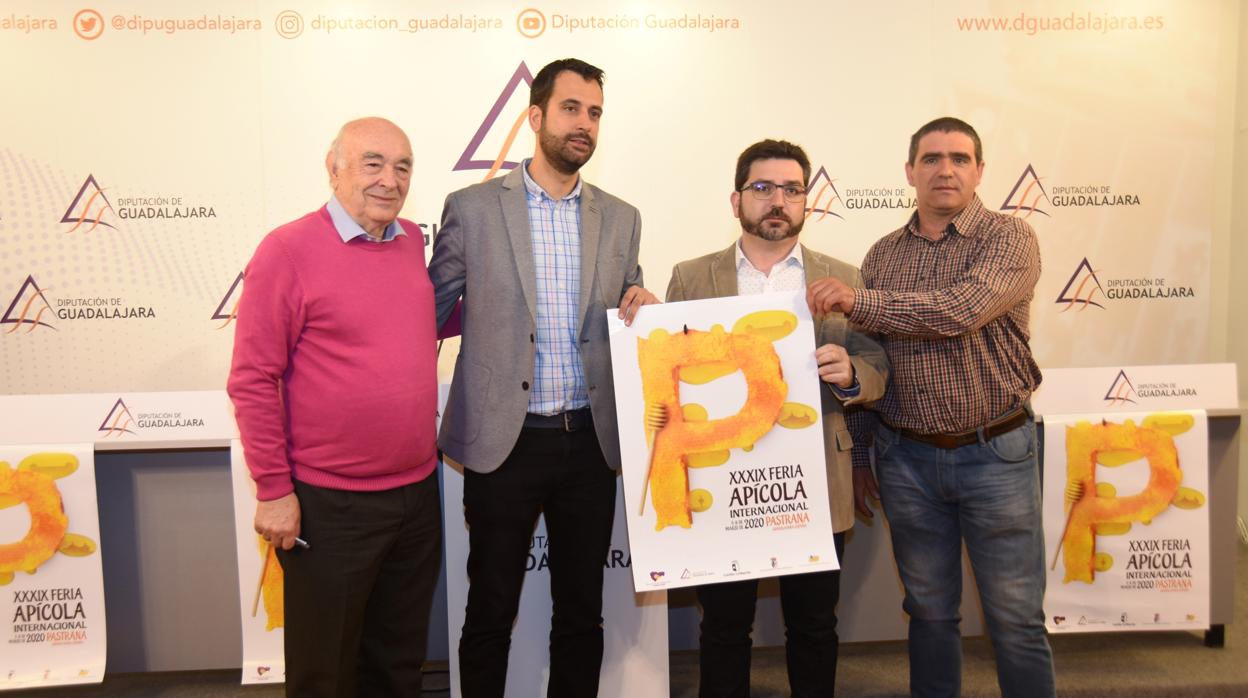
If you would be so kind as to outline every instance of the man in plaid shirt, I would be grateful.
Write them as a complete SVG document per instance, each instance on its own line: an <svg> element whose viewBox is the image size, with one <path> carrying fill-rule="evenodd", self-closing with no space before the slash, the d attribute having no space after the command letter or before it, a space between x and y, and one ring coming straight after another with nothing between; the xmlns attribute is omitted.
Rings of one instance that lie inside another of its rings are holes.
<svg viewBox="0 0 1248 698"><path fill-rule="evenodd" d="M873 438L879 488L866 472L855 495L862 509L867 494L879 496L889 521L895 556L905 589L904 609L910 615L909 642L912 696L955 696L960 693L961 665L960 615L962 542L966 543L998 665L998 681L1004 696L1054 696L1053 662L1043 623L1045 573L1035 426L1027 401L1042 377L1029 349L1029 306L1041 267L1036 235L1025 221L987 210L975 193L983 172L982 145L974 128L959 119L944 117L924 125L911 137L907 178L916 191L918 210L903 227L879 240L868 253L861 268L865 288L852 288L833 278L818 280L807 288L812 312L844 312L852 322L880 335L893 370L885 396L874 405L880 421Z"/></svg>

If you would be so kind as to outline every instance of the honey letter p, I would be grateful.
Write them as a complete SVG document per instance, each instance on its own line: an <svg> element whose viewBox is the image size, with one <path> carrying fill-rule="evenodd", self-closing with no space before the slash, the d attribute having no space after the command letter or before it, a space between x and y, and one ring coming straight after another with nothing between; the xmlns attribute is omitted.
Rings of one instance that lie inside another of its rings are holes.
<svg viewBox="0 0 1248 698"><path fill-rule="evenodd" d="M693 454L751 446L770 430L777 420L788 392L783 377L779 358L766 332L741 328L739 323L730 334L717 324L709 332L692 330L673 334L661 329L655 330L645 339L638 339L638 359L641 371L643 395L647 405L661 405L666 413L666 421L655 437L649 473L649 488L656 517L656 531L672 525L689 528L692 522L689 491L688 457ZM704 421L687 421L681 407L679 389L681 372L701 367L716 375L725 375L739 369L744 376L748 394L745 403L738 413L729 417Z"/></svg>

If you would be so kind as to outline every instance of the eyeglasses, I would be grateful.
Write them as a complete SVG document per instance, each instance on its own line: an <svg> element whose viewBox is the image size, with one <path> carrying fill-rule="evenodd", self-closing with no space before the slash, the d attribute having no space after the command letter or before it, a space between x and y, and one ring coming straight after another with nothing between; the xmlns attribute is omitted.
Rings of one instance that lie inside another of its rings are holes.
<svg viewBox="0 0 1248 698"><path fill-rule="evenodd" d="M779 184L769 181L761 180L747 184L741 191L750 191L755 198L762 200L770 200L777 189L781 190L786 201L795 203L803 201L807 194L806 188L795 184Z"/></svg>

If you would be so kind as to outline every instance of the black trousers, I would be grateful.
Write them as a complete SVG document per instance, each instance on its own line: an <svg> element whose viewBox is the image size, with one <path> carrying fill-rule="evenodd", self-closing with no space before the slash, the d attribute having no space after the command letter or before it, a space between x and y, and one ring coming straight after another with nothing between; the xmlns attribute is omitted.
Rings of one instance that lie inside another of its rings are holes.
<svg viewBox="0 0 1248 698"><path fill-rule="evenodd" d="M578 431L524 428L511 453L497 470L486 475L465 470L464 495L465 517L469 527L470 549L467 566L470 579L466 615L459 647L460 682L463 698L501 698L504 694L512 629L517 613L531 539L539 513L544 513L549 542L547 550L553 607L551 623L548 696L580 698L596 696L603 651L602 594L604 566L609 548L614 512L616 474L606 465L592 425Z"/></svg>
<svg viewBox="0 0 1248 698"><path fill-rule="evenodd" d="M839 597L839 570L779 577L781 605L786 629L786 660L792 698L825 698L834 695L838 646L836 607ZM700 586L696 590L702 610L699 665L700 671L699 698L748 698L752 642L751 635L757 598L758 580L753 579ZM838 558L843 564L844 532L833 535Z"/></svg>
<svg viewBox="0 0 1248 698"><path fill-rule="evenodd" d="M326 696L420 696L431 605L441 562L441 523L440 498L436 473L421 482L394 489L375 492L357 492L320 488L295 481L295 491L301 507L301 536L311 547L277 552L284 570L286 695L300 698Z"/></svg>

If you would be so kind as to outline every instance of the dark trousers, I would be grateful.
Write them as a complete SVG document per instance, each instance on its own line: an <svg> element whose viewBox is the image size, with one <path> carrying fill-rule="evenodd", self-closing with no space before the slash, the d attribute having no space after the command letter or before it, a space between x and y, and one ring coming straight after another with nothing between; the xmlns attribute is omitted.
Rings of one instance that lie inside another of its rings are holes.
<svg viewBox="0 0 1248 698"><path fill-rule="evenodd" d="M794 698L824 698L834 695L838 645L836 607L839 597L839 570L779 577L781 606L786 629L786 660L791 692ZM697 596L702 608L699 667L700 671L699 698L748 698L752 641L751 637L759 579L697 586ZM843 563L844 533L836 533L834 539L838 558Z"/></svg>
<svg viewBox="0 0 1248 698"><path fill-rule="evenodd" d="M301 536L311 547L277 552L284 571L286 690L287 696L420 696L430 610L441 562L441 524L440 497L436 473L420 482L386 491L356 492L321 488L295 481L295 490L301 509Z"/></svg>
<svg viewBox="0 0 1248 698"><path fill-rule="evenodd" d="M592 425L579 431L525 428L501 468L486 475L465 470L464 495L465 517L469 527L470 550L467 564L470 581L465 621L459 647L460 687L464 698L501 698L504 694L512 628L517 613L531 539L539 512L545 513L552 602L548 696L581 698L596 696L603 650L602 605L603 572L610 542L615 500L615 473L606 465Z"/></svg>

